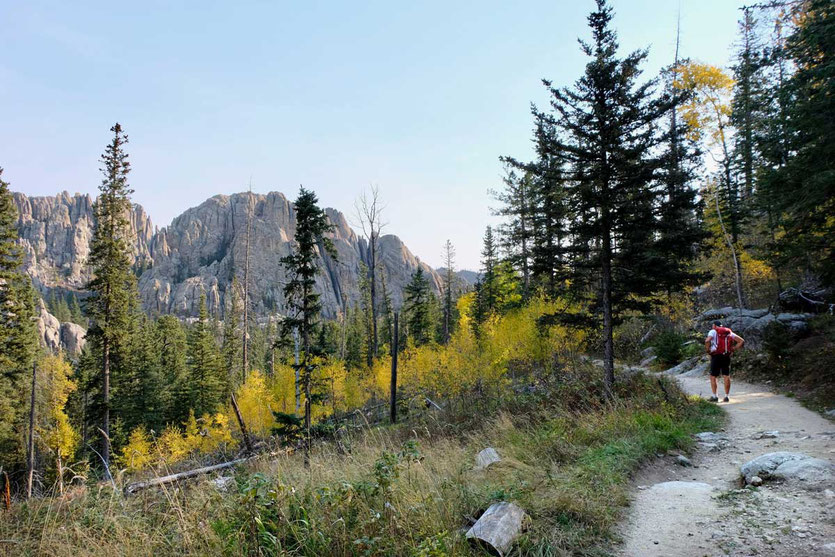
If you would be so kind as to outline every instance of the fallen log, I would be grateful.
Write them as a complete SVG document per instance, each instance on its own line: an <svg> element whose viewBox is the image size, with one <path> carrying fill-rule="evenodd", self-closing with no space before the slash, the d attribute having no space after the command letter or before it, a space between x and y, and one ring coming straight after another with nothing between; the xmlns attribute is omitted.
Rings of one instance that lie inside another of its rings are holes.
<svg viewBox="0 0 835 557"><path fill-rule="evenodd" d="M232 467L247 461L247 458L243 458L219 464L191 470L156 478L149 480L131 483L124 488L125 495L129 495L141 490L151 487L162 485L182 480L188 479L215 471Z"/></svg>

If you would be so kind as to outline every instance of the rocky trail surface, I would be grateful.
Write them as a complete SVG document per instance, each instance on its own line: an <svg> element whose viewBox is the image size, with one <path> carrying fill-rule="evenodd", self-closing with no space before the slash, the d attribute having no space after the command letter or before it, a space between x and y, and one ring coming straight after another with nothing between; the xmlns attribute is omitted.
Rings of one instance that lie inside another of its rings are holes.
<svg viewBox="0 0 835 557"><path fill-rule="evenodd" d="M685 458L670 454L643 470L636 477L633 505L620 533L624 542L617 553L629 557L670 556L835 555L835 499L832 460L835 453L835 423L803 407L793 399L773 393L765 386L734 382L730 403L721 403L728 415L724 430L701 435L692 454ZM792 453L792 457L777 455L777 461L808 456L812 459L791 461L776 470L774 462L760 473L764 478L747 475L760 487L745 486L740 468L760 456L775 452ZM678 376L678 381L688 394L710 396L707 376Z"/></svg>

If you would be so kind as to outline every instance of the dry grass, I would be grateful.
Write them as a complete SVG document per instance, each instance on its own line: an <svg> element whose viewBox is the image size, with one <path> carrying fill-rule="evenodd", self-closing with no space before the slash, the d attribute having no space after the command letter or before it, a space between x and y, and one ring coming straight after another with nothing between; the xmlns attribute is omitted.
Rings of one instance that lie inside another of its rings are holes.
<svg viewBox="0 0 835 557"><path fill-rule="evenodd" d="M18 506L0 522L0 540L0 554L73 556L100 555L466 555L472 552L462 533L493 501L513 500L523 507L531 517L529 530L520 538L517 551L525 555L604 554L627 496L628 478L641 461L657 452L689 445L691 432L716 425L716 407L685 399L668 383L666 395L655 378L635 377L621 385L616 403L602 403L595 369L584 368L551 382L552 387L521 395L508 394L493 413L448 423L442 415L414 423L369 429L343 440L351 451L344 455L333 441L317 444L307 469L299 453L261 458L236 470L236 488L220 494L207 478L126 498L104 485L76 488L62 497L46 497ZM473 471L474 454L486 446L495 446L504 460L484 471Z"/></svg>

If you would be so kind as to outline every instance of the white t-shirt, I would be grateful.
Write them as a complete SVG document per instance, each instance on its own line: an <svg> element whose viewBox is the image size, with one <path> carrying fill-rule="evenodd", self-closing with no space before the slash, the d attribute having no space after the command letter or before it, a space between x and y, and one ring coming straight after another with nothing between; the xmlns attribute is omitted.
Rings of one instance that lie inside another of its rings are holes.
<svg viewBox="0 0 835 557"><path fill-rule="evenodd" d="M710 350L712 352L716 350L718 345L718 337L716 329L712 329L708 332L707 339L711 341ZM734 339L739 337L732 332L731 332L728 339L730 342Z"/></svg>

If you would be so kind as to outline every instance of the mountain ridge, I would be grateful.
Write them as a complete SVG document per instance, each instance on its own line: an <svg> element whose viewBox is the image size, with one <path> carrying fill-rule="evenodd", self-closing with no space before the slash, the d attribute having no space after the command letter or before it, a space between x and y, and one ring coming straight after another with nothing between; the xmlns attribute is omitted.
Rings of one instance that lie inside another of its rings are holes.
<svg viewBox="0 0 835 557"><path fill-rule="evenodd" d="M143 307L149 313L171 313L185 318L196 315L201 291L205 292L210 311L221 315L234 278L242 282L246 245L246 220L251 214L250 269L250 306L259 317L284 312L283 283L287 280L279 259L289 253L295 227L295 212L291 202L281 193L276 191L265 194L247 192L215 195L181 213L167 227L157 228L140 204L133 204L130 220L134 241L132 249ZM70 194L65 191L53 196L28 196L20 192L13 193L18 212L18 231L25 255L24 267L43 297L52 292L83 294L84 286L91 277L86 262L93 231L92 198L89 194ZM359 302L359 268L369 260L368 242L351 228L343 213L328 207L326 213L334 228L331 238L337 251L337 262L320 252L319 261L322 272L317 276L316 289L322 298L323 314L330 318L336 317L344 306ZM429 275L432 289L440 291L441 277L411 252L396 235L386 235L379 238L379 263L395 307L402 305L402 291L414 271L420 266Z"/></svg>

